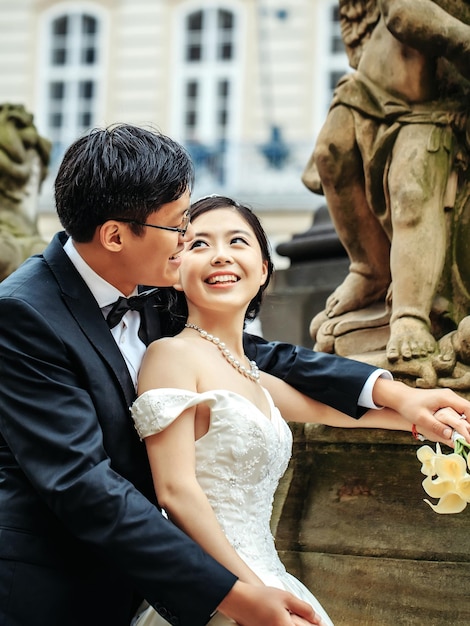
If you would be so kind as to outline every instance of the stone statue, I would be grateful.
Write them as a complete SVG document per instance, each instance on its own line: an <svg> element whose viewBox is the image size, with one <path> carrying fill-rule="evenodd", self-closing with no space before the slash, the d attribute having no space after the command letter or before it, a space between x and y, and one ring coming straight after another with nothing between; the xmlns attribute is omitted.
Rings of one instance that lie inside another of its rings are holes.
<svg viewBox="0 0 470 626"><path fill-rule="evenodd" d="M312 320L310 331L318 350L350 355L370 351L367 360L386 366L422 386L454 378L450 362L459 363L458 348L452 358L441 360L439 340L470 314L470 185L469 181L470 149L470 3L466 0L340 0L342 34L353 71L338 82L329 112L302 178L308 188L325 196L335 229L350 258L349 274L327 299L325 309ZM463 324L458 333L470 333L469 324ZM468 353L462 363L469 368ZM432 367L422 360L434 359ZM469 374L457 378L469 381Z"/></svg>
<svg viewBox="0 0 470 626"><path fill-rule="evenodd" d="M33 117L22 105L0 104L0 281L13 272L29 255L42 251L46 244L39 235L36 223L36 208L37 198L41 185L47 174L51 145L49 141L39 135L33 123Z"/></svg>

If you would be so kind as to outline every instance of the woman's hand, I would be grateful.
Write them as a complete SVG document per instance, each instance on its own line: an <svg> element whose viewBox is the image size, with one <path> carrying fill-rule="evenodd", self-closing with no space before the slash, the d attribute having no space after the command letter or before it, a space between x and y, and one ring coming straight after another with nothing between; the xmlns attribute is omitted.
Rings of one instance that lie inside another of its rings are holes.
<svg viewBox="0 0 470 626"><path fill-rule="evenodd" d="M437 442L443 443L454 448L454 443L453 436L454 432L461 434L466 440L470 442L470 423L467 419L465 414L460 414L450 407L445 407L433 412L433 416L438 424L444 425L445 440L436 434L437 429L442 427L434 424L430 429L425 425L416 426L417 432L426 439Z"/></svg>

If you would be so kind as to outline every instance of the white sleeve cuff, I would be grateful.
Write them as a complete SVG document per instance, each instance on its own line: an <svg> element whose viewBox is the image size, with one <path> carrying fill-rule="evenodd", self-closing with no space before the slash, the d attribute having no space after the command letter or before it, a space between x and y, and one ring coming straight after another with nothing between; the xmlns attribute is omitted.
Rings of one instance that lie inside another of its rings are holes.
<svg viewBox="0 0 470 626"><path fill-rule="evenodd" d="M393 376L389 371L381 369L377 369L372 373L366 381L359 397L358 401L358 405L366 408L373 409L379 409L384 408L376 405L373 401L372 393L376 381L379 377L383 377L393 381Z"/></svg>

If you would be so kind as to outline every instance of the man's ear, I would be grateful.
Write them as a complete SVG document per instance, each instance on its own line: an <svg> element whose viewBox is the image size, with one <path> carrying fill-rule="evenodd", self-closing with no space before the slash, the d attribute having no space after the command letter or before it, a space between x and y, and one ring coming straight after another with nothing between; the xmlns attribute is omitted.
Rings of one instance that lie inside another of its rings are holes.
<svg viewBox="0 0 470 626"><path fill-rule="evenodd" d="M123 235L122 224L115 221L109 220L99 227L99 239L102 246L110 251L117 251L121 250L123 242L122 233Z"/></svg>

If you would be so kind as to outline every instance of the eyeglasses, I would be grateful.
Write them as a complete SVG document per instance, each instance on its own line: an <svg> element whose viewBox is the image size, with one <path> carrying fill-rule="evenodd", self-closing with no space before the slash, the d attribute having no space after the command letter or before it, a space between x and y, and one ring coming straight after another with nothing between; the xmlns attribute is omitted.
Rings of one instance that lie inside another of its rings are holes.
<svg viewBox="0 0 470 626"><path fill-rule="evenodd" d="M125 223L129 223L141 226L149 227L164 230L175 232L185 235L189 226L190 222L191 216L189 209L184 213L181 223L181 226L177 227L163 226L145 223L129 218L108 218L112 220Z"/></svg>

